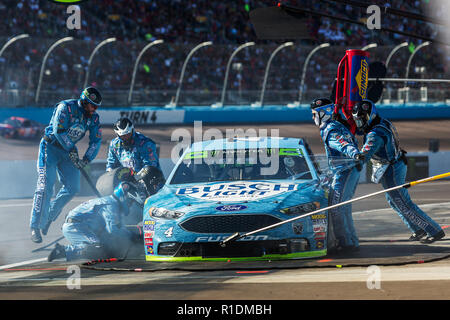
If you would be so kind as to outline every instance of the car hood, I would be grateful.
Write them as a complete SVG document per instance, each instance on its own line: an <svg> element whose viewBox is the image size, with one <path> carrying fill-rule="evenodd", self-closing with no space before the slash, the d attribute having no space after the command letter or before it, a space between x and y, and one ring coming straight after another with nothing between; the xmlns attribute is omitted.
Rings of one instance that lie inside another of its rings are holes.
<svg viewBox="0 0 450 320"><path fill-rule="evenodd" d="M268 212L285 208L299 204L314 201L319 201L324 199L324 192L320 186L319 181L315 180L292 181L282 180L275 180L263 181L245 181L219 182L198 184L166 185L156 194L146 200L146 209L153 207L157 207L172 210L178 210L186 213L191 212L203 213L204 212L232 212L236 211L243 212Z"/></svg>

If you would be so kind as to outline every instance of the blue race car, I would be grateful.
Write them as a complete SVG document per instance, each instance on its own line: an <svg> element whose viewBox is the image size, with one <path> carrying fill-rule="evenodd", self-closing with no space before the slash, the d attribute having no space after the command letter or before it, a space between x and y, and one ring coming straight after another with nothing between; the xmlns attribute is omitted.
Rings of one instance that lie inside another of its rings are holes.
<svg viewBox="0 0 450 320"><path fill-rule="evenodd" d="M327 254L328 221L328 213L325 211L292 221L271 229L253 234L221 247L220 242L236 232L246 233L328 206L327 191L319 176L318 168L307 145L301 138L272 138L237 138L205 141L192 144L183 154L175 166L162 189L147 199L143 211L143 229L146 261L214 261L296 259L323 256Z"/></svg>

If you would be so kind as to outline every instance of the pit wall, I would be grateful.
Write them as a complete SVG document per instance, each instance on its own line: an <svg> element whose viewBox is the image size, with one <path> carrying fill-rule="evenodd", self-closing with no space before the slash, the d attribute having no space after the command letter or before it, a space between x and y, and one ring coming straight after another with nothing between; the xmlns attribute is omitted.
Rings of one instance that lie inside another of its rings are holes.
<svg viewBox="0 0 450 320"><path fill-rule="evenodd" d="M0 161L0 175L1 179L0 188L0 200L9 199L32 198L33 196L37 180L36 160L18 160L16 161ZM434 152L409 152L407 156L408 158L408 168L407 181L411 181L448 172L450 172L450 151ZM99 159L93 161L87 168L90 176L95 183L99 176L105 172L106 164L106 159ZM168 177L174 165L170 158L163 158L159 160L165 177ZM91 188L83 177L81 177L81 191L79 195L86 196L95 196ZM361 172L359 183L370 183L370 169L365 166ZM56 188L60 188L57 184Z"/></svg>
<svg viewBox="0 0 450 320"><path fill-rule="evenodd" d="M174 108L169 108L149 106L102 108L98 110L102 124L114 124L119 117L128 116L134 123L139 125L160 124L191 124L195 121L202 121L206 124L221 123L293 123L297 122L312 123L310 107L306 104L294 107L271 105L261 107L243 106L227 106L220 108L214 108L207 106L193 106ZM450 105L443 103L424 104L412 103L405 104L381 104L376 107L382 116L391 120L430 119L450 119ZM18 116L28 118L46 124L50 121L53 110L52 108L22 107L18 108L0 108L0 122L11 116Z"/></svg>

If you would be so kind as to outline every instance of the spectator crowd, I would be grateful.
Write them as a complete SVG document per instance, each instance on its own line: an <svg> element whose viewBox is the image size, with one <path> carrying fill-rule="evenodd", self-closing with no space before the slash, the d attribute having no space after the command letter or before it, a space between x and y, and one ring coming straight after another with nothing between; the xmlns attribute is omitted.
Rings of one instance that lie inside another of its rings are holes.
<svg viewBox="0 0 450 320"><path fill-rule="evenodd" d="M248 99L256 98L261 88L267 61L274 49L284 41L257 40L249 15L252 9L276 5L274 1L239 0L235 1L175 0L113 0L87 1L80 3L81 25L80 30L69 30L66 25L68 14L65 6L46 0L3 0L0 4L0 19L6 23L0 25L0 45L15 35L26 33L31 37L17 41L0 58L0 88L27 90L29 97L33 96L37 85L43 58L49 47L58 39L71 35L75 39L57 47L49 57L46 64L42 87L43 91L61 95L78 93L87 75L88 83L97 86L105 91L128 93L135 61L140 51L148 43L157 39L164 39L164 44L149 50L142 59L138 69L135 85L136 94L143 102L159 104L170 101L179 85L179 79L182 65L189 51L200 42L212 41L214 45L205 48L190 60L183 83L183 93L202 92L210 104L219 98L228 59L236 46L252 40L257 44L244 50L234 58L242 65L232 67L227 88L245 98L249 91L254 93ZM328 42L334 47L317 54L311 61L305 88L328 91L340 60L348 48L360 48L375 41L379 47L371 50L372 58L384 60L394 46L404 41L412 43L397 56L389 75L404 76L401 66L405 65L412 49L423 41L396 34L384 32L375 32L361 26L316 16L307 17L310 39L296 40L294 46L284 50L274 59L267 87L271 96L284 91L290 92L289 100L295 100L299 89L302 65L308 52L317 44ZM338 17L363 22L368 18L365 10L329 0L291 0L281 2ZM382 16L382 25L388 28L432 38L439 35L439 28L430 23L394 16ZM449 73L446 62L442 57L442 48L437 46L423 51L417 62L425 65L427 75L435 77ZM372 0L370 3L424 15L430 0ZM117 41L101 49L88 69L88 59L98 42L110 37L116 37Z"/></svg>

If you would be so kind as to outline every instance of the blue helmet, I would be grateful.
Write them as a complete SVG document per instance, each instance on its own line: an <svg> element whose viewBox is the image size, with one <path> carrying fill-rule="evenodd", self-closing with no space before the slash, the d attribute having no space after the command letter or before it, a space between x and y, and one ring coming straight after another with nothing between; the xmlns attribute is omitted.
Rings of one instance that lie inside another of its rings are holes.
<svg viewBox="0 0 450 320"><path fill-rule="evenodd" d="M92 87L86 87L82 92L79 100L82 102L86 102L91 104L97 107L100 107L102 100L101 94L100 93L96 88Z"/></svg>
<svg viewBox="0 0 450 320"><path fill-rule="evenodd" d="M129 181L121 182L114 190L113 194L115 198L124 204L129 205L134 201L139 205L143 205L145 201L145 194L138 185Z"/></svg>
<svg viewBox="0 0 450 320"><path fill-rule="evenodd" d="M332 119L333 114L334 110L334 106L333 102L329 99L325 98L320 98L316 99L311 103L311 107L315 124L320 128L322 128L323 127L325 123Z"/></svg>
<svg viewBox="0 0 450 320"><path fill-rule="evenodd" d="M352 110L352 116L358 129L364 131L371 127L374 121L378 117L378 113L373 102L369 100L363 100L356 103Z"/></svg>

